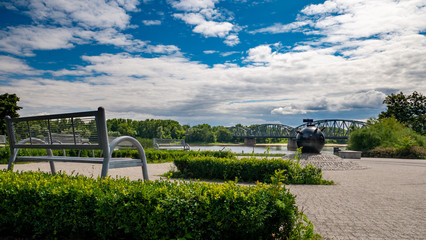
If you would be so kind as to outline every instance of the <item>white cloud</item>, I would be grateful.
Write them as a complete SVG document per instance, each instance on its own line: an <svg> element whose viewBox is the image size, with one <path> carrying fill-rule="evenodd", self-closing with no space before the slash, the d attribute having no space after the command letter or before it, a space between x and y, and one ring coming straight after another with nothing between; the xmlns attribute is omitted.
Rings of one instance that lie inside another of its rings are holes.
<svg viewBox="0 0 426 240"><path fill-rule="evenodd" d="M342 108L338 110L344 110L342 109L348 110L356 108L380 108L384 99L387 96L384 93L373 90L368 90L370 91L351 94L349 95L344 97L342 102L340 103L341 107Z"/></svg>
<svg viewBox="0 0 426 240"><path fill-rule="evenodd" d="M33 56L33 50L48 50L66 48L72 48L79 39L74 36L75 29L65 28L48 28L41 26L22 26L20 27L10 27L5 31L0 31L0 51L8 52L13 54L20 55Z"/></svg>
<svg viewBox="0 0 426 240"><path fill-rule="evenodd" d="M72 48L77 44L84 44L93 42L121 47L129 51L146 51L146 42L135 39L129 34L123 34L121 31L129 27L130 17L126 11L137 11L138 0L120 0L112 1L94 0L90 1L84 0L69 1L61 0L29 0L27 1L17 1L9 4L9 9L27 9L27 11L20 11L29 15L34 21L34 25L23 25L5 28L0 31L0 51L11 53L16 55L27 56L34 56L33 50L41 50L68 49Z"/></svg>
<svg viewBox="0 0 426 240"><path fill-rule="evenodd" d="M148 45L147 48L147 52L152 53L170 54L179 52L180 50L177 46L171 45Z"/></svg>
<svg viewBox="0 0 426 240"><path fill-rule="evenodd" d="M185 23L193 25L196 25L204 23L206 21L204 16L202 14L198 13L184 13L186 14L179 13L175 13L174 16L175 17L184 21Z"/></svg>
<svg viewBox="0 0 426 240"><path fill-rule="evenodd" d="M193 31L201 34L207 37L215 37L226 38L230 38L230 42L233 39L239 39L235 34L230 35L230 32L234 30L235 26L229 22L222 22L212 21L206 20L205 16L199 13L186 13L184 14L174 14L175 17L180 19L184 21L188 24L195 25Z"/></svg>
<svg viewBox="0 0 426 240"><path fill-rule="evenodd" d="M161 21L159 20L144 20L142 21L144 25L148 26L157 25L161 25Z"/></svg>
<svg viewBox="0 0 426 240"><path fill-rule="evenodd" d="M133 52L142 51L147 45L147 43L133 38L130 34L124 34L114 29L104 29L106 30L94 31L76 31L75 34L78 37L84 40L88 40L96 42L100 44L111 45L122 47L128 51Z"/></svg>
<svg viewBox="0 0 426 240"><path fill-rule="evenodd" d="M224 57L230 56L231 55L241 53L237 51L231 51L229 52L222 52L220 55Z"/></svg>
<svg viewBox="0 0 426 240"><path fill-rule="evenodd" d="M239 38L237 34L230 34L225 38L227 39L223 42L227 45L230 46L234 46L240 43L240 42Z"/></svg>
<svg viewBox="0 0 426 240"><path fill-rule="evenodd" d="M233 28L233 24L232 24L228 22L222 22L206 21L202 23L197 25L193 30L194 32L202 34L207 37L218 37L222 38L226 37Z"/></svg>
<svg viewBox="0 0 426 240"><path fill-rule="evenodd" d="M57 76L77 76L81 81L76 82L42 79L14 79L9 86L2 87L3 91L17 93L21 98L25 111L44 111L51 109L70 111L76 106L83 106L89 109L95 109L102 104L113 116L120 116L129 112L133 117L170 118L186 123L199 120L201 122L222 120L229 123L237 123L253 121L264 121L272 116L276 118L281 115L288 117L292 115L325 112L351 111L358 109L380 109L384 94L375 89L383 87L409 91L416 90L421 92L425 90L419 78L414 76L425 60L426 53L418 52L415 59L412 55L417 53L403 54L404 49L400 49L398 62L405 63L397 67L405 70L400 72L398 77L392 69L388 74L389 67L395 64L391 61L385 63L375 54L367 59L347 60L342 57L333 56L333 61L328 60L329 55L319 50L313 53L303 52L291 52L281 53L273 50L278 44L257 49L260 60L267 61L268 65L257 66L253 64L243 67L233 64L218 64L211 67L197 62L193 62L181 56L165 56L153 58L146 58L124 54L104 54L96 56L86 56L82 59L88 63L73 70L63 70L52 73ZM280 101L262 101L266 99L288 99ZM412 66L414 73L406 66Z"/></svg>
<svg viewBox="0 0 426 240"><path fill-rule="evenodd" d="M206 54L211 54L218 53L218 51L214 50L206 50L202 52Z"/></svg>
<svg viewBox="0 0 426 240"><path fill-rule="evenodd" d="M75 24L81 27L90 29L95 28L102 28L100 29L111 28L124 29L128 26L130 17L125 11L135 11L139 1L133 0L128 1L124 0L113 1L95 0L90 1L84 0L75 0L71 1L63 0L30 0L25 4L29 9L28 14L37 22L54 21L52 22L64 26L72 26Z"/></svg>
<svg viewBox="0 0 426 240"><path fill-rule="evenodd" d="M151 45L146 42L137 39L133 39L133 36L129 34L124 34L114 29L106 29L97 31L85 30L78 28L53 28L41 26L22 26L18 27L11 27L5 31L0 31L0 51L11 53L16 55L27 56L34 56L33 50L42 50L69 49L75 47L76 44L83 44L93 42L100 44L118 46L130 52L168 53L175 53L179 51L178 47L171 45Z"/></svg>
<svg viewBox="0 0 426 240"><path fill-rule="evenodd" d="M426 8L422 0L393 1L391 0L376 1L364 0L328 0L321 4L313 4L306 7L301 11L302 15L299 16L297 21L287 24L276 23L272 26L252 31L251 33L279 33L293 31L302 31L307 34L320 35L324 36L319 43L344 43L350 40L360 39L373 37L376 38L385 38L392 36L410 34L414 34L426 30Z"/></svg>
<svg viewBox="0 0 426 240"><path fill-rule="evenodd" d="M203 9L210 8L214 8L215 4L220 0L179 0L181 1L176 1L172 3L172 6L177 9L179 10L186 11L199 11Z"/></svg>
<svg viewBox="0 0 426 240"><path fill-rule="evenodd" d="M248 56L246 57L246 61L248 61L256 63L267 63L271 62L272 57L272 50L270 46L268 45L261 45L256 47L248 50Z"/></svg>
<svg viewBox="0 0 426 240"><path fill-rule="evenodd" d="M296 114L303 114L315 112L329 112L350 111L356 109L381 109L383 100L387 95L383 93L375 90L369 90L356 93L349 93L344 95L334 96L328 97L326 100L325 96L320 99L315 98L310 98L302 100L292 104L288 104L284 106L278 107L271 110L271 114L291 115Z"/></svg>
<svg viewBox="0 0 426 240"><path fill-rule="evenodd" d="M30 74L28 73L34 74L36 71L32 68L27 65L23 60L12 57L6 56L0 56L0 75L7 74L15 74L19 73L24 74Z"/></svg>
<svg viewBox="0 0 426 240"><path fill-rule="evenodd" d="M193 32L202 34L205 37L214 37L225 38L224 43L229 46L234 46L240 43L237 33L241 28L228 21L224 21L225 18L218 10L214 9L216 1L210 0L183 0L179 2L173 2L172 6L178 10L184 11L184 13L176 13L172 15L176 18L183 20L186 24L195 25Z"/></svg>
<svg viewBox="0 0 426 240"><path fill-rule="evenodd" d="M267 27L259 29L252 31L250 31L251 34L262 33L281 33L288 32L299 29L301 27L307 26L307 25L311 24L311 21L297 21L299 22L295 22L287 24L275 23L274 25Z"/></svg>
<svg viewBox="0 0 426 240"><path fill-rule="evenodd" d="M306 114L307 112L307 111L302 109L298 109L293 106L284 106L286 107L281 107L273 109L271 112L271 114L291 115L298 114Z"/></svg>

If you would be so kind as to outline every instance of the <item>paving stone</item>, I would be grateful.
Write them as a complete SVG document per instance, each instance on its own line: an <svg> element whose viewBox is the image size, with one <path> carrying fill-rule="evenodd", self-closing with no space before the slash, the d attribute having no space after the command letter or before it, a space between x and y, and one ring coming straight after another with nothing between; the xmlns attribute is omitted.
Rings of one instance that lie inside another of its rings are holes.
<svg viewBox="0 0 426 240"><path fill-rule="evenodd" d="M426 239L426 160L387 159L363 158L359 160L351 160L364 168L363 170L330 171L323 170L323 178L335 181L336 185L330 186L321 186L289 185L290 192L296 195L296 203L303 208L305 213L313 223L316 231L326 239Z"/></svg>

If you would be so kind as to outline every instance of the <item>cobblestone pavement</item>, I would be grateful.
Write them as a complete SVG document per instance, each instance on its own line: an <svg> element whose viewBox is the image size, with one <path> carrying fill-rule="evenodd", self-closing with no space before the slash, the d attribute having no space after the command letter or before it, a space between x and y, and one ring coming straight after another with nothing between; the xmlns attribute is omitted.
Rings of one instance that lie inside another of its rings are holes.
<svg viewBox="0 0 426 240"><path fill-rule="evenodd" d="M385 159L363 158L359 160L352 160L368 168L363 170L335 171L323 171L324 179L333 180L337 185L327 186L295 185L288 186L290 192L296 195L296 202L300 209L304 210L309 220L313 222L315 229L324 239L426 239L426 160Z"/></svg>
<svg viewBox="0 0 426 240"><path fill-rule="evenodd" d="M363 158L359 160L349 160L367 168L362 170L328 171L323 171L324 179L332 180L337 184L329 186L301 185L289 185L290 192L296 195L296 201L299 206L313 223L316 231L325 239L426 239L426 160L385 159ZM57 171L64 170L68 173L72 172L95 177L99 176L101 165L66 163L55 163ZM170 170L174 167L173 163L164 163L162 164L148 164L149 175L151 180L159 179L160 175ZM142 177L142 172L140 168L125 168L121 169L110 169L109 176L127 176L131 179L138 179ZM49 163L15 164L15 171L40 170L50 172ZM0 169L7 168L7 165L0 165Z"/></svg>

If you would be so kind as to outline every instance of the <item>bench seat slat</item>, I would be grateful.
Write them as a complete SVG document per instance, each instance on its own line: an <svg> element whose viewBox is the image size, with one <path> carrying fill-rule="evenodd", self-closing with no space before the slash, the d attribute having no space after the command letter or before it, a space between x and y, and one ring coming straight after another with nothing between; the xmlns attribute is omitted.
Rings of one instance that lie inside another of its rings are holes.
<svg viewBox="0 0 426 240"><path fill-rule="evenodd" d="M48 157L50 156L21 156L17 157L16 161L23 162L36 162L51 161L66 162L70 162L87 163L102 164L104 159L105 158L74 157L54 156ZM123 162L124 164L127 162L131 163L132 162L137 161L141 162L141 160L139 159L123 158L111 158L110 163L110 165L114 164L115 165L120 165L120 163L115 163L118 162Z"/></svg>
<svg viewBox="0 0 426 240"><path fill-rule="evenodd" d="M93 163L102 164L103 160L103 158L92 158L74 157L54 156L51 157L47 156L20 156L16 158L16 161L23 162L38 162L49 161L68 162L91 163Z"/></svg>
<svg viewBox="0 0 426 240"><path fill-rule="evenodd" d="M139 159L112 159L109 164L109 168L117 168L134 167L138 167L143 166L142 161Z"/></svg>

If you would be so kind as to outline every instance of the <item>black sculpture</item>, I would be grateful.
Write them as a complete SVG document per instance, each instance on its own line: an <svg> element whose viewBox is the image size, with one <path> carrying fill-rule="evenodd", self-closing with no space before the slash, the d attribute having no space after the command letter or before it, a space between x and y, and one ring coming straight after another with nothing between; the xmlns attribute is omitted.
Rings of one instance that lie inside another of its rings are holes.
<svg viewBox="0 0 426 240"><path fill-rule="evenodd" d="M298 148L302 147L302 153L320 153L323 148L325 144L325 139L324 135L320 129L311 123L314 121L310 119L306 119L308 120L304 120L304 122L308 122L307 127L298 132L296 139Z"/></svg>

